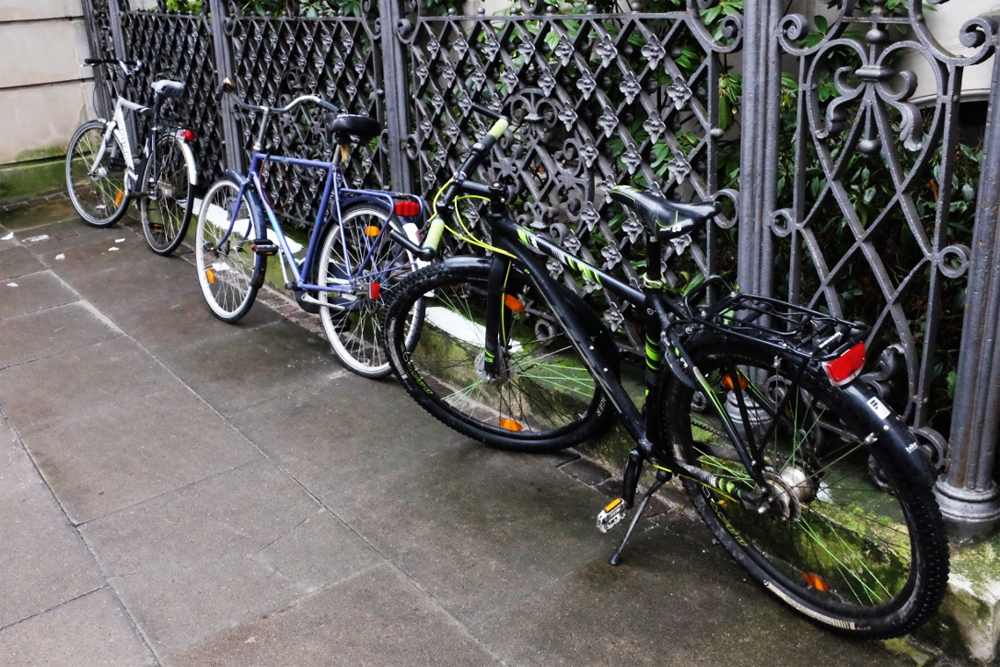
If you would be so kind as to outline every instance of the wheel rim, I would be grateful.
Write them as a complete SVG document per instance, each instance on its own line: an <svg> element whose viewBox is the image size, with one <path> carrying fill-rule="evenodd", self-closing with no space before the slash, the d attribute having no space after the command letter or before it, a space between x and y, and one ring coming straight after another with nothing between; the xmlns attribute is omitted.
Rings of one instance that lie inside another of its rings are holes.
<svg viewBox="0 0 1000 667"><path fill-rule="evenodd" d="M367 207L345 211L343 224L332 227L324 248L322 264L319 268L319 284L329 286L351 282L351 291L346 293L319 292L319 301L327 307L321 308L321 317L325 331L338 357L355 372L371 375L384 375L390 372L388 359L381 344L382 306L387 295L401 276L412 270L412 260L397 246L389 241L383 228L387 215L382 209Z"/></svg>
<svg viewBox="0 0 1000 667"><path fill-rule="evenodd" d="M252 237L252 223L248 206L245 199L241 200L235 217L237 222L232 233L227 235L229 215L238 191L233 184L225 183L212 189L207 195L200 214L196 244L199 278L210 306L220 315L231 316L239 312L250 296L256 256L248 240Z"/></svg>
<svg viewBox="0 0 1000 667"><path fill-rule="evenodd" d="M509 310L508 326L510 347L505 353L498 376L490 379L483 373L483 351L486 283L485 279L436 286L426 295L420 336L406 362L414 376L465 421L492 433L527 439L553 436L578 425L583 417L591 412L598 392L593 380L566 338L545 315L548 311L541 300L535 298L530 288L524 288L514 296L520 313Z"/></svg>
<svg viewBox="0 0 1000 667"><path fill-rule="evenodd" d="M706 512L710 512L731 537L775 585L770 588L784 598L788 593L831 613L855 618L881 615L905 602L913 585L912 521L899 497L881 490L869 474L869 457L863 433L848 434L841 423L836 424L816 380L806 380L815 386L792 390L792 383L777 379L776 360L762 359L739 364L737 375L745 379L734 384L730 379L733 369L718 356L715 368L701 368L715 390L712 399L725 406L742 434L753 433L768 467L765 476L774 498L762 513L717 490L687 482L704 499ZM686 457L719 477L749 489L755 486L738 462L727 439L722 436L718 417L695 416L690 432L685 432ZM821 393L819 399L808 388Z"/></svg>
<svg viewBox="0 0 1000 667"><path fill-rule="evenodd" d="M73 152L69 162L69 180L71 184L70 193L80 212L89 220L98 222L112 219L126 200L125 186L125 162L117 142L110 137L102 162L90 173L89 168L100 148L104 132L104 125L94 125L83 132L73 146Z"/></svg>
<svg viewBox="0 0 1000 667"><path fill-rule="evenodd" d="M186 161L180 150L171 142L164 142L158 151L159 168L156 181L146 180L147 197L144 203L145 210L144 225L150 245L159 250L166 250L180 242L188 215L189 204L188 200L189 184ZM151 166L147 171L147 179L151 179L152 171Z"/></svg>

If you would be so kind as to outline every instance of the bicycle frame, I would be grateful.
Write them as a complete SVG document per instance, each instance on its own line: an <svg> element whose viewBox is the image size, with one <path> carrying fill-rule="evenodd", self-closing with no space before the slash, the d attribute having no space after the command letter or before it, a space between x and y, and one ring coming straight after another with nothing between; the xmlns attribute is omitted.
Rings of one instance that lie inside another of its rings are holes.
<svg viewBox="0 0 1000 667"><path fill-rule="evenodd" d="M273 155L254 150L247 178L230 170L226 172L239 186L238 195L233 204L233 210L228 213L229 227L222 239L222 244L234 232L236 211L244 194L256 210L258 220L267 219L267 227L274 232L280 251L282 271L286 288L298 290L343 293L355 290L354 278L362 268L370 263L375 252L390 234L389 226L382 228L376 236L368 237L371 241L361 265L357 267L345 266L348 279L336 279L338 284L323 286L307 281L309 270L316 258L323 234L331 224L342 224L342 200L355 197L362 201L373 201L383 204L392 213L394 205L393 194L388 192L348 188L341 168L338 149L337 156L332 162ZM318 169L326 172L320 204L304 257L301 262L296 262L289 241L273 208L265 195L266 191L260 173L266 162ZM335 217L331 223L323 224L328 206L332 200ZM343 257L350 262L346 235L341 235ZM260 229L252 232L263 235L266 230ZM305 296L305 301L314 302L312 297Z"/></svg>
<svg viewBox="0 0 1000 667"><path fill-rule="evenodd" d="M147 138L142 149L142 159L137 165L125 118L124 109L138 113L144 112L148 107L131 101L119 96L116 101L111 120L106 121L106 129L100 147L92 165L88 167L88 172L92 173L95 165L100 164L106 151L109 139L113 135L117 138L122 149L127 168L126 173L126 186L129 197L137 193L138 174L143 170L146 159L154 156L156 142L152 142L152 150L150 150L151 141Z"/></svg>
<svg viewBox="0 0 1000 667"><path fill-rule="evenodd" d="M160 133L168 130L160 126L154 110L153 123L148 136L144 140L138 158L131 141L130 134L124 111L128 110L140 114L148 112L151 108L118 96L115 105L111 120L105 122L106 129L99 149L94 161L94 165L100 164L111 136L115 136L121 145L127 168L126 173L126 183L127 193L130 197L145 194L145 184L139 184L139 175L144 171L147 160L153 160L153 180L158 179L159 164L156 159L157 139ZM193 184L198 182L197 172L189 169L188 177ZM180 141L181 150L189 154L191 150L186 141ZM92 164L87 171L92 172L94 167ZM195 164L192 158L189 164Z"/></svg>
<svg viewBox="0 0 1000 667"><path fill-rule="evenodd" d="M688 360L678 336L672 332L675 323L687 316L680 305L666 296L659 288L661 278L658 263L651 263L644 278L645 288L640 291L598 268L566 252L544 237L493 211L490 215L492 243L511 258L497 253L491 280L501 280L505 290L510 262L516 262L534 283L573 345L619 415L622 425L638 445L630 455L625 474L625 500L628 507L632 506L637 481L644 461L653 460L657 469L698 481L755 507L767 501L766 493L739 486L678 460L670 444L659 441L662 430L658 409L646 409L644 415L628 394L600 349L587 343L588 330L578 314L557 301L558 284L532 249L554 259L570 270L594 281L626 301L642 309L646 316L646 331L660 331L662 337L655 341L647 332L645 350L646 367L645 394L647 403L658 404L661 390L660 376L661 362L666 361L671 370L681 381L706 394L735 445L741 461L759 489L766 489L763 466L752 453L755 449L753 441L747 442L721 404L714 400L714 393L707 381ZM485 368L487 373L498 373L503 296L494 297L491 289L489 298L497 298L497 302L486 306L488 311L499 315L487 320ZM660 241L651 233L647 239L647 251L653 258L660 255ZM692 379L685 376L687 367L694 371Z"/></svg>

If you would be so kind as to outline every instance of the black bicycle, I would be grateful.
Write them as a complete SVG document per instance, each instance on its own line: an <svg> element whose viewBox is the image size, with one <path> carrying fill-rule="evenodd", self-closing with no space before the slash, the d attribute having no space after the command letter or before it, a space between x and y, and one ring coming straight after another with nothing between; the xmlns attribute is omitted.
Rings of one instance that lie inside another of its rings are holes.
<svg viewBox="0 0 1000 667"><path fill-rule="evenodd" d="M950 559L941 514L931 490L936 473L902 420L858 377L863 368L868 327L782 301L740 293L720 277L712 276L684 293L665 290L659 261L647 263L641 290L572 255L538 233L511 220L503 187L475 182L469 178L507 128L506 118L478 107L496 120L437 196L427 245L435 248L442 229L462 225L454 204L463 197L487 199L491 257L456 256L420 269L401 280L386 308L383 341L393 368L410 394L432 415L470 437L503 448L540 452L574 445L595 434L614 411L636 444L623 471L623 493L597 515L602 532L617 524L634 505L640 473L647 463L655 470L655 482L644 495L611 562L619 564L622 550L653 493L675 476L720 544L765 588L798 611L829 628L857 636L880 638L908 633L927 619L939 605L946 587ZM601 285L645 314L645 408L641 410L622 387L618 346L612 334L582 298L549 276L546 259ZM718 213L713 203L681 203L628 187L613 187L610 197L633 211L643 223L647 257L661 257L661 245L700 229Z"/></svg>

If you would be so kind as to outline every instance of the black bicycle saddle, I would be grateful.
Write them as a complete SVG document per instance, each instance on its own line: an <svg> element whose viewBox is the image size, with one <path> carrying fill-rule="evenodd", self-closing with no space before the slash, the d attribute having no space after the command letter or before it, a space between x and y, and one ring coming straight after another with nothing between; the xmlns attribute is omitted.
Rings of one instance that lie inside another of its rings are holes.
<svg viewBox="0 0 1000 667"><path fill-rule="evenodd" d="M366 116L347 114L340 114L331 121L328 126L329 131L339 136L351 135L363 140L378 136L382 130L381 124L376 120Z"/></svg>
<svg viewBox="0 0 1000 667"><path fill-rule="evenodd" d="M684 235L703 225L707 220L719 213L720 209L714 202L700 202L687 204L678 202L627 186L614 186L610 193L612 199L621 203L634 211L650 229L656 231L658 238L667 240Z"/></svg>

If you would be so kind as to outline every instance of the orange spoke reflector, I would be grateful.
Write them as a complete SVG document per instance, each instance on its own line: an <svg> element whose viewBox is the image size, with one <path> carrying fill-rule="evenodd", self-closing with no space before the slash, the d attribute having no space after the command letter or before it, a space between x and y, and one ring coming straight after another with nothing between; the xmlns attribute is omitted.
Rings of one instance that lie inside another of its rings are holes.
<svg viewBox="0 0 1000 667"><path fill-rule="evenodd" d="M215 283L215 278L214 271L211 269L207 269L205 270L206 276L210 284L214 285Z"/></svg>
<svg viewBox="0 0 1000 667"><path fill-rule="evenodd" d="M500 427L509 431L515 432L519 432L523 430L523 426L519 423L513 420L506 418L500 418Z"/></svg>
<svg viewBox="0 0 1000 667"><path fill-rule="evenodd" d="M521 313L525 311L525 305L520 300L513 296L508 294L509 295L505 295L504 302L506 307L512 311L517 313Z"/></svg>
<svg viewBox="0 0 1000 667"><path fill-rule="evenodd" d="M721 380L722 385L728 390L731 390L735 388L735 384L732 379L731 375L724 375ZM738 380L739 388L742 390L747 388L748 384L745 378L739 375Z"/></svg>
<svg viewBox="0 0 1000 667"><path fill-rule="evenodd" d="M364 232L368 237L374 237L378 236L380 232L380 228L376 226L371 225L365 227Z"/></svg>
<svg viewBox="0 0 1000 667"><path fill-rule="evenodd" d="M816 574L808 572L803 572L802 577L806 584L811 587L820 592L829 592L829 586L822 577Z"/></svg>
<svg viewBox="0 0 1000 667"><path fill-rule="evenodd" d="M118 190L115 199L115 205L118 206L120 205L123 199L124 195L124 191L122 190Z"/></svg>

